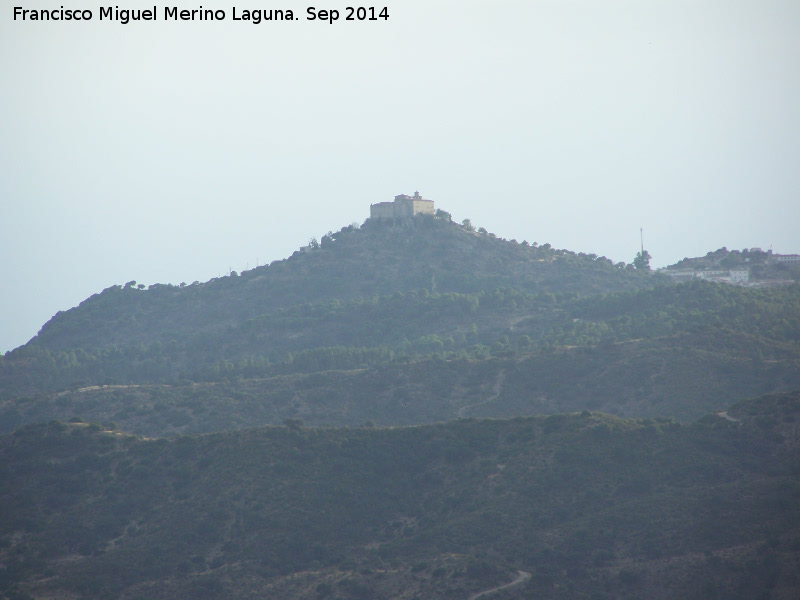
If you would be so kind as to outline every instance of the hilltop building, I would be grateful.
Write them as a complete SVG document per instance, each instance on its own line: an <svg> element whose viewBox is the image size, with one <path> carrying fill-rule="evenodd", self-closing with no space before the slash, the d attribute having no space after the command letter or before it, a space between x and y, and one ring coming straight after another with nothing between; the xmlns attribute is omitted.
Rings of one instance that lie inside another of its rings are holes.
<svg viewBox="0 0 800 600"><path fill-rule="evenodd" d="M728 252L725 247L713 253L709 252L706 256L692 259L687 258L676 264L685 268L664 268L658 270L676 282L680 282L698 279L747 287L769 287L796 283L797 275L794 271L800 264L800 254L775 254L770 248L766 251L754 247L740 251ZM787 270L791 271L787 278Z"/></svg>
<svg viewBox="0 0 800 600"><path fill-rule="evenodd" d="M791 265L796 264L800 264L800 255L796 254L788 254L784 255L780 254L772 254L771 259L774 263Z"/></svg>
<svg viewBox="0 0 800 600"><path fill-rule="evenodd" d="M370 218L379 220L384 219L410 219L419 214L423 214L434 215L434 201L425 199L420 196L419 192L415 192L414 196L410 196L403 194L395 196L394 202L382 202L370 205Z"/></svg>
<svg viewBox="0 0 800 600"><path fill-rule="evenodd" d="M745 267L739 267L728 270L710 269L660 269L659 271L667 275L675 282L684 282L693 279L703 279L703 280L736 285L744 285L748 284L750 275L749 269Z"/></svg>

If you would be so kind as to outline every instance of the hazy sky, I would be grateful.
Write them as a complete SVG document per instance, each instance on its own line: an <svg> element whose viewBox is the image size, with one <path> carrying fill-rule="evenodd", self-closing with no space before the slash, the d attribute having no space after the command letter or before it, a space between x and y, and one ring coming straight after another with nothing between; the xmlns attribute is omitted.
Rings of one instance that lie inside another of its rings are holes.
<svg viewBox="0 0 800 600"><path fill-rule="evenodd" d="M502 237L524 239L630 262L639 248L639 227L657 267L719 248L770 247L781 253L800 253L800 3L796 0L523 0L389 0L389 21L320 23L305 20L307 3L203 2L228 14L224 22L165 22L157 2L159 21L122 24L98 20L100 4L88 0L14 1L0 8L0 352L26 343L52 315L111 285L133 280L146 284L200 281L286 257L313 237L367 218L370 204L417 190L460 221L466 217ZM92 22L13 22L13 4L27 8L92 9ZM253 23L231 21L231 8L292 8L301 21ZM153 3L119 0L119 8L139 8ZM343 11L347 3L324 3Z"/></svg>

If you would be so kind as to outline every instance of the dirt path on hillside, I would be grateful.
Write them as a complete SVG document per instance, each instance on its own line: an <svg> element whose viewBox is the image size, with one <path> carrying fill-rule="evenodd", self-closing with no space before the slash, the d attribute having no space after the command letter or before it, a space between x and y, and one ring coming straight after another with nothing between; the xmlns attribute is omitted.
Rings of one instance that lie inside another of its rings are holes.
<svg viewBox="0 0 800 600"><path fill-rule="evenodd" d="M492 391L493 395L485 400L470 405L464 406L458 409L457 416L462 419L466 410L491 402L497 399L500 395L506 374L505 369L501 369L494 384L493 383Z"/></svg>
<svg viewBox="0 0 800 600"><path fill-rule="evenodd" d="M735 422L739 422L741 420L732 417L728 415L727 411L723 411L721 412L717 412L716 415L729 421Z"/></svg>
<svg viewBox="0 0 800 600"><path fill-rule="evenodd" d="M478 599L508 588L519 585L526 581L531 577L530 573L522 571L518 571L518 577L511 582L507 584L486 590L474 594L469 597L468 600L478 600Z"/></svg>

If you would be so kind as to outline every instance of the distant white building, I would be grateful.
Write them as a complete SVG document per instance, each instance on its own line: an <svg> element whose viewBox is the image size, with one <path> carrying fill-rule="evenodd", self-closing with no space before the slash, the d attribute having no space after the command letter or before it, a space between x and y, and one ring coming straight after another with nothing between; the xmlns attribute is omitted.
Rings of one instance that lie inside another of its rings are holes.
<svg viewBox="0 0 800 600"><path fill-rule="evenodd" d="M732 269L730 272L730 284L740 284L745 283L749 281L749 269Z"/></svg>
<svg viewBox="0 0 800 600"><path fill-rule="evenodd" d="M740 267L730 270L703 270L681 269L664 269L659 271L668 276L675 282L683 282L694 279L704 279L702 280L739 285L743 285L749 281L749 269Z"/></svg>
<svg viewBox="0 0 800 600"><path fill-rule="evenodd" d="M730 276L730 270L705 270L696 272L696 277L702 279L712 281L719 281Z"/></svg>
<svg viewBox="0 0 800 600"><path fill-rule="evenodd" d="M800 264L800 255L796 254L789 254L785 255L777 254L773 254L771 259L775 262L779 264Z"/></svg>
<svg viewBox="0 0 800 600"><path fill-rule="evenodd" d="M674 281L680 282L690 280L696 278L696 271L692 269L660 269L659 271L664 274L668 275Z"/></svg>

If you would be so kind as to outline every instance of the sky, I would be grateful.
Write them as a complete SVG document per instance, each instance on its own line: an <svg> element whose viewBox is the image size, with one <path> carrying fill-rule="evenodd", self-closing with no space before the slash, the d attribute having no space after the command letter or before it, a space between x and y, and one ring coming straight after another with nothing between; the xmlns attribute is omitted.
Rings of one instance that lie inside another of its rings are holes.
<svg viewBox="0 0 800 600"><path fill-rule="evenodd" d="M344 21L346 3L324 2L341 13L335 23L306 20L308 3L286 0L271 7L294 10L297 21L233 22L231 12L270 6L263 2L155 3L158 21L123 24L98 18L101 5L90 0L14 0L0 10L0 353L26 343L53 315L110 286L133 280L145 284L201 281L286 258L311 239L367 219L370 204L417 191L443 209L497 235L631 262L639 249L641 228L655 268L720 248L772 247L776 253L800 253L800 3L795 0L386 0L388 20ZM85 9L93 12L92 21L41 22L14 20L13 5L28 9ZM164 7L224 9L225 21L164 21ZM152 3L118 0L119 8L142 8Z"/></svg>

